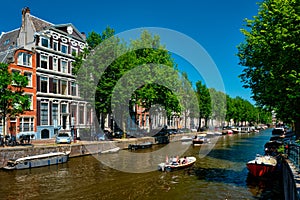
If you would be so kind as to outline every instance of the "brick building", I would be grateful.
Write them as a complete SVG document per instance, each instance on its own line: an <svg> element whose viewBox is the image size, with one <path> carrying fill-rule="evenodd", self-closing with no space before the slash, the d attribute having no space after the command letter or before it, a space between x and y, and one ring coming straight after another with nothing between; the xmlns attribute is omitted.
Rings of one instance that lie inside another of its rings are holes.
<svg viewBox="0 0 300 200"><path fill-rule="evenodd" d="M74 56L83 51L86 46L85 35L78 31L75 26L69 23L56 25L31 15L29 7L22 10L22 24L20 28L1 34L0 39L0 62L8 63L11 71L15 70L27 76L30 81L28 85L25 89L25 93L31 97L32 104L30 109L23 114L15 118L7 119L7 129L9 134L34 134L36 139L47 139L53 137L58 131L71 132L71 128L76 128L80 135L80 129L90 127L92 120L92 112L86 102L80 99L76 78L72 72L72 63L74 60Z"/></svg>

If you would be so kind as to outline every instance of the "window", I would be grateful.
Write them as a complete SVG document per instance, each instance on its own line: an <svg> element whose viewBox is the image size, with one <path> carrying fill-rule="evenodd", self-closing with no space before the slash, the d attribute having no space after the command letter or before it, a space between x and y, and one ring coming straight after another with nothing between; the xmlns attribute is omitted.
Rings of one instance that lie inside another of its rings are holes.
<svg viewBox="0 0 300 200"><path fill-rule="evenodd" d="M45 38L41 38L41 46L49 48L49 39Z"/></svg>
<svg viewBox="0 0 300 200"><path fill-rule="evenodd" d="M77 114L76 116L77 105L71 105L71 116L75 118L76 120L76 118Z"/></svg>
<svg viewBox="0 0 300 200"><path fill-rule="evenodd" d="M61 104L61 113L67 113L67 104Z"/></svg>
<svg viewBox="0 0 300 200"><path fill-rule="evenodd" d="M61 94L63 95L67 95L67 81L61 81Z"/></svg>
<svg viewBox="0 0 300 200"><path fill-rule="evenodd" d="M75 96L76 96L76 83L74 82L71 83L71 88L72 94L70 95Z"/></svg>
<svg viewBox="0 0 300 200"><path fill-rule="evenodd" d="M41 118L40 116L41 121L41 123L40 121L41 125L48 125L48 103L41 103L41 110L40 108L41 112Z"/></svg>
<svg viewBox="0 0 300 200"><path fill-rule="evenodd" d="M58 44L55 40L53 43L53 50L56 51L58 50Z"/></svg>
<svg viewBox="0 0 300 200"><path fill-rule="evenodd" d="M48 91L48 78L46 77L40 77L40 80L41 92L47 93Z"/></svg>
<svg viewBox="0 0 300 200"><path fill-rule="evenodd" d="M72 49L72 55L75 56L77 55L77 49L73 48Z"/></svg>
<svg viewBox="0 0 300 200"><path fill-rule="evenodd" d="M63 44L61 46L61 52L67 54L68 50L68 46Z"/></svg>
<svg viewBox="0 0 300 200"><path fill-rule="evenodd" d="M61 70L63 73L67 73L67 61L61 61Z"/></svg>
<svg viewBox="0 0 300 200"><path fill-rule="evenodd" d="M13 69L11 70L13 77L18 75L19 73L20 75L20 71ZM14 80L13 78L12 85L16 85L16 82Z"/></svg>
<svg viewBox="0 0 300 200"><path fill-rule="evenodd" d="M33 95L31 94L25 94L28 98L30 103L28 108L29 110L33 110Z"/></svg>
<svg viewBox="0 0 300 200"><path fill-rule="evenodd" d="M58 104L53 104L52 107L52 120L55 121L55 119L58 123Z"/></svg>
<svg viewBox="0 0 300 200"><path fill-rule="evenodd" d="M28 87L32 87L32 73L28 72L24 72L24 76L26 76L28 80L27 88Z"/></svg>
<svg viewBox="0 0 300 200"><path fill-rule="evenodd" d="M47 69L48 67L48 56L42 55L41 56L41 68Z"/></svg>
<svg viewBox="0 0 300 200"><path fill-rule="evenodd" d="M58 59L57 58L53 58L53 69L54 71L58 71Z"/></svg>
<svg viewBox="0 0 300 200"><path fill-rule="evenodd" d="M79 123L82 124L84 123L84 106L79 106Z"/></svg>
<svg viewBox="0 0 300 200"><path fill-rule="evenodd" d="M9 44L10 43L10 39L7 39L6 41L5 39L4 46Z"/></svg>
<svg viewBox="0 0 300 200"><path fill-rule="evenodd" d="M53 79L53 92L54 94L58 94L58 80L57 79Z"/></svg>
<svg viewBox="0 0 300 200"><path fill-rule="evenodd" d="M32 56L29 54L22 52L21 51L18 55L18 62L17 60L18 65L22 65L32 67Z"/></svg>
<svg viewBox="0 0 300 200"><path fill-rule="evenodd" d="M34 117L24 117L20 118L20 132L27 132L34 131Z"/></svg>

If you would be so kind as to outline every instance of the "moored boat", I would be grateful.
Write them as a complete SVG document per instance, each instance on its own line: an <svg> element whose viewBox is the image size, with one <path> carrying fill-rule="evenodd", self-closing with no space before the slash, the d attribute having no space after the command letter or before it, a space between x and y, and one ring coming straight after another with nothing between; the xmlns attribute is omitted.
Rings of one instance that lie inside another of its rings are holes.
<svg viewBox="0 0 300 200"><path fill-rule="evenodd" d="M120 151L120 147L116 147L114 148L108 149L100 152L101 154L110 153L115 153L119 151Z"/></svg>
<svg viewBox="0 0 300 200"><path fill-rule="evenodd" d="M128 149L132 150L141 149L151 148L152 146L152 142L143 142L145 143L135 144L130 144L128 145Z"/></svg>
<svg viewBox="0 0 300 200"><path fill-rule="evenodd" d="M183 169L190 167L196 162L196 158L194 157L183 157L185 158L175 159L171 159L170 162L169 162L168 158L165 163L160 163L158 166L158 170L161 171L168 171L168 172L176 170Z"/></svg>
<svg viewBox="0 0 300 200"><path fill-rule="evenodd" d="M26 169L38 167L47 166L56 164L63 163L67 162L69 157L70 151L66 152L52 152L44 154L36 155L32 156L28 156L16 159L12 159L8 160L7 165L2 168L8 170L19 169Z"/></svg>
<svg viewBox="0 0 300 200"><path fill-rule="evenodd" d="M246 165L249 171L253 176L260 177L273 172L276 170L277 162L277 161L274 157L270 156L265 156L257 155L255 159L248 162Z"/></svg>
<svg viewBox="0 0 300 200"><path fill-rule="evenodd" d="M193 138L189 136L182 136L181 140L180 138L181 142L188 142L193 140Z"/></svg>
<svg viewBox="0 0 300 200"><path fill-rule="evenodd" d="M193 145L195 146L200 145L204 143L207 143L211 140L204 135L197 135L193 140Z"/></svg>

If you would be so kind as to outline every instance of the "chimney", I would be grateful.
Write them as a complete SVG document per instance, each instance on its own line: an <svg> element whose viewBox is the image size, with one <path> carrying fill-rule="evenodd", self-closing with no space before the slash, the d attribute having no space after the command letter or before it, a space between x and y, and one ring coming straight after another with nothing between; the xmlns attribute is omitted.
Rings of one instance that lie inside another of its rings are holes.
<svg viewBox="0 0 300 200"><path fill-rule="evenodd" d="M30 13L30 11L29 7L26 7L22 9L22 15L23 17L26 13Z"/></svg>
<svg viewBox="0 0 300 200"><path fill-rule="evenodd" d="M84 40L86 40L86 36L85 32L81 32L82 37L83 35Z"/></svg>
<svg viewBox="0 0 300 200"><path fill-rule="evenodd" d="M22 9L22 26L24 29L25 25L25 16L27 13L30 14L30 10L29 7L26 7Z"/></svg>

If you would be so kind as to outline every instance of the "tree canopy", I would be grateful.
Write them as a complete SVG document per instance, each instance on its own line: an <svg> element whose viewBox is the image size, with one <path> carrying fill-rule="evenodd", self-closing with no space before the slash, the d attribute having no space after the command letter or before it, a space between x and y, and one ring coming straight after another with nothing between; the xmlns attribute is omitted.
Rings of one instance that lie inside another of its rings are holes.
<svg viewBox="0 0 300 200"><path fill-rule="evenodd" d="M10 72L8 69L8 64L2 63L0 63L0 116L4 118L3 122L7 121L4 119L7 117L13 117L18 116L18 115L23 113L24 111L29 109L30 104L30 100L28 96L24 93L23 88L28 84L28 80L27 77L22 75L17 72ZM5 128L5 123L4 125L3 127Z"/></svg>
<svg viewBox="0 0 300 200"><path fill-rule="evenodd" d="M253 98L259 106L274 110L279 118L287 123L296 122L296 131L299 135L300 125L300 68L299 64L300 50L300 2L297 0L265 0L260 5L258 13L253 19L246 19L246 27L241 30L245 37L245 41L238 46L238 56L240 60L240 65L245 67L242 74L240 76L245 88L250 88L253 94Z"/></svg>

